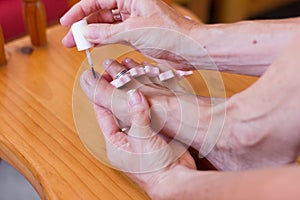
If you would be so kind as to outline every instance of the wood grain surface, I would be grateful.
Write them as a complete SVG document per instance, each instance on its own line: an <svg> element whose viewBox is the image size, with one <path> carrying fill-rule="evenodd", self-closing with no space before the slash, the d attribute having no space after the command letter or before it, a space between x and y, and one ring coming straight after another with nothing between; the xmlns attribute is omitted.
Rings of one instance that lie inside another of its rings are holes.
<svg viewBox="0 0 300 200"><path fill-rule="evenodd" d="M67 49L62 46L61 39L67 31L57 25L48 31L49 44L42 48L35 48L32 54L24 54L24 47L31 47L30 39L27 37L8 44L6 48L9 53L8 65L0 68L0 157L6 160L22 173L32 184L43 199L147 199L147 195L121 173L104 166L92 157L82 144L76 132L72 115L72 91L77 70L85 58L84 54L78 52L74 49Z"/></svg>
<svg viewBox="0 0 300 200"><path fill-rule="evenodd" d="M58 25L49 29L47 34L49 42L47 46L40 48L34 48L33 54L26 54L24 49L31 47L29 36L10 43L6 47L9 55L8 60L8 65L0 68L0 156L11 164L23 174L31 183L43 199L148 199L147 195L121 173L107 167L98 161L85 149L76 132L72 114L72 93L74 81L79 67L85 58L85 54L74 49L67 49L62 46L61 39L67 31ZM227 83L229 95L245 88L253 82L253 78L245 79L235 75L232 80L228 74L224 74L224 77L229 79ZM195 86L200 88L203 83L200 79L195 78ZM139 59L136 53L133 57Z"/></svg>

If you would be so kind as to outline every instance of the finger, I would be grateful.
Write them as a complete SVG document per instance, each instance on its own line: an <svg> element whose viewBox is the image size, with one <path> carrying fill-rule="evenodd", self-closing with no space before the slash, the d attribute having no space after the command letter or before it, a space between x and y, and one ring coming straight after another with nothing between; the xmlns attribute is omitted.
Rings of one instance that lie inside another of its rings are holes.
<svg viewBox="0 0 300 200"><path fill-rule="evenodd" d="M99 23L103 22L108 23L115 23L120 22L114 17L118 15L114 15L111 10L101 10L92 14L86 18L88 23L90 24L93 23ZM62 41L63 45L67 47L67 48L71 48L75 46L75 43L72 32L70 31L69 31Z"/></svg>
<svg viewBox="0 0 300 200"><path fill-rule="evenodd" d="M131 121L131 126L130 130L128 134L131 136L142 138L147 138L152 136L152 132L150 128L150 110L149 105L146 99L142 93L140 91L136 90L129 90L131 91L127 92L128 96L128 105Z"/></svg>
<svg viewBox="0 0 300 200"><path fill-rule="evenodd" d="M128 133L128 140L134 152L136 152L135 157L137 167L133 168L137 173L155 171L163 168L168 166L174 161L173 156L173 152L170 147L166 142L153 132L151 131L150 126L150 112L149 105L146 99L142 93L137 90L132 90L128 92L128 106L131 118L131 127Z"/></svg>
<svg viewBox="0 0 300 200"><path fill-rule="evenodd" d="M98 105L94 104L94 108L97 119L103 133L108 139L112 137L115 133L119 132L120 130L112 113L109 109L102 107Z"/></svg>
<svg viewBox="0 0 300 200"><path fill-rule="evenodd" d="M87 17L87 21L89 24L94 23L114 23L115 21L114 15L113 14L111 10L101 10L92 14Z"/></svg>
<svg viewBox="0 0 300 200"><path fill-rule="evenodd" d="M99 74L98 75L99 79L95 79L92 74L91 70L87 70L81 75L80 79L80 83L83 90L88 98L94 103L98 105L109 109L112 110L112 104L111 106L113 96L117 97L117 96L121 97L122 95L119 93L123 93L121 91L117 90L104 78ZM124 95L124 101L126 101L126 97L124 93L123 97Z"/></svg>
<svg viewBox="0 0 300 200"><path fill-rule="evenodd" d="M102 44L121 43L128 42L126 38L126 34L122 35L124 36L114 37L118 34L124 32L126 24L126 22L122 22L124 23L108 24L101 24L97 23L93 24L89 24L85 30L84 31L84 35L86 39L92 43L97 44Z"/></svg>
<svg viewBox="0 0 300 200"><path fill-rule="evenodd" d="M121 120L126 124L130 124L129 120L127 116L128 116L127 100L126 93L122 91L117 89L113 86L107 81L107 77L103 78L99 73L98 75L99 79L94 79L93 75L91 71L92 70L87 70L81 75L80 79L80 83L82 88L84 92L91 102L99 106L104 107L112 111L112 112L117 118Z"/></svg>
<svg viewBox="0 0 300 200"><path fill-rule="evenodd" d="M161 85L161 81L160 81L158 76L154 76L156 77L148 77L149 81L157 85ZM145 61L141 63L145 66L148 65L152 66L151 65L149 62Z"/></svg>
<svg viewBox="0 0 300 200"><path fill-rule="evenodd" d="M126 58L122 61L122 65L123 65L129 69L130 69L138 67L144 67L145 65L137 63L137 62L130 58ZM137 80L141 83L145 85L145 84L149 84L153 83L148 76L144 75L136 77L136 81Z"/></svg>
<svg viewBox="0 0 300 200"><path fill-rule="evenodd" d="M100 127L103 135L106 142L107 147L111 150L112 146L114 148L118 148L123 146L128 143L128 139L127 135L122 132L121 133L115 118L111 111L103 107L94 104L94 110Z"/></svg>
<svg viewBox="0 0 300 200"><path fill-rule="evenodd" d="M130 69L137 67L140 67L144 65L138 63L132 59L130 58L124 58L126 59L122 60L122 65Z"/></svg>
<svg viewBox="0 0 300 200"><path fill-rule="evenodd" d="M69 26L78 21L84 18L97 11L104 9L115 9L117 6L117 1L115 0L96 1L94 0L83 0L74 5L60 20L61 24L64 26Z"/></svg>
<svg viewBox="0 0 300 200"><path fill-rule="evenodd" d="M107 82L111 82L113 80L111 76L108 74L106 73L102 75L102 79L103 77Z"/></svg>
<svg viewBox="0 0 300 200"><path fill-rule="evenodd" d="M111 77L113 79L119 78L116 76L119 76L119 73L126 71L128 69L115 60L111 59L108 59L103 63L106 73L108 73ZM132 89L142 88L143 84L149 83L151 83L149 79L144 81L138 81L132 77L131 76L131 81L123 86L122 89L124 91L128 91ZM144 83L142 84L140 83Z"/></svg>
<svg viewBox="0 0 300 200"><path fill-rule="evenodd" d="M106 60L103 64L104 67L106 72L113 78L114 78L121 72L125 70L126 70L128 69L115 60L111 59L107 59L109 60Z"/></svg>
<svg viewBox="0 0 300 200"><path fill-rule="evenodd" d="M76 46L75 41L73 35L71 31L69 31L63 39L62 42L63 45L68 48L72 48Z"/></svg>

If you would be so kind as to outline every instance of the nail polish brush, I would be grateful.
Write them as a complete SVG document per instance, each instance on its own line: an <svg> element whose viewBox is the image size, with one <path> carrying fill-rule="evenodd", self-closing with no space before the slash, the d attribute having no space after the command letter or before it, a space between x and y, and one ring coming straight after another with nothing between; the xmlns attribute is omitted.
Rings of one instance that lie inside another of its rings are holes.
<svg viewBox="0 0 300 200"><path fill-rule="evenodd" d="M90 51L87 49L85 50L86 52L88 62L93 74L93 75L96 80L97 77L95 72L94 67L91 56Z"/></svg>
<svg viewBox="0 0 300 200"><path fill-rule="evenodd" d="M88 25L86 19L84 19L82 20L77 22L72 25L71 29L75 42L76 46L78 51L82 51L85 50L88 62L93 74L94 78L96 79L97 77L95 72L93 63L91 55L89 49L93 47L93 44L88 41L84 36L84 30Z"/></svg>

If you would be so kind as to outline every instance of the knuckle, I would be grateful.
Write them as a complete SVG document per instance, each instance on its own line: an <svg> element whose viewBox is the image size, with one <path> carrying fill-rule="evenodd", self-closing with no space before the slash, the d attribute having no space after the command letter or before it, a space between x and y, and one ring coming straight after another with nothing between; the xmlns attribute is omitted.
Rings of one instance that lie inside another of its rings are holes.
<svg viewBox="0 0 300 200"><path fill-rule="evenodd" d="M104 34L102 35L104 35L104 39L108 39L112 37L112 26L110 25L106 25L108 26L105 26L104 30Z"/></svg>
<svg viewBox="0 0 300 200"><path fill-rule="evenodd" d="M143 106L135 106L132 110L132 114L136 116L142 117L143 116L147 116L148 118L149 114L149 111L150 113L149 109Z"/></svg>

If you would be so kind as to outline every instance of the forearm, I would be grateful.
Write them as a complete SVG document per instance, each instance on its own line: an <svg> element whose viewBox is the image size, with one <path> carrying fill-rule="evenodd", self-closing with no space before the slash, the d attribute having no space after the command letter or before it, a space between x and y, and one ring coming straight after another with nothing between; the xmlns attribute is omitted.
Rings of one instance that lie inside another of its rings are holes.
<svg viewBox="0 0 300 200"><path fill-rule="evenodd" d="M198 60L194 60L193 64L197 66L211 65L211 62L203 58L209 56L219 69L218 70L236 73L252 75L261 75L287 45L293 36L300 22L300 18L292 18L294 19L255 21L246 21L237 23L229 24L203 25L196 26L191 32L192 37L207 51L207 55L202 55L203 51ZM207 63L203 63L204 60Z"/></svg>
<svg viewBox="0 0 300 200"><path fill-rule="evenodd" d="M216 199L220 200L224 199L239 200L241 199L246 200L251 200L255 199L260 200L270 199L275 200L287 199L291 200L300 198L300 190L297 188L300 183L300 166L288 166L286 167L253 171L235 172L236 173L228 172L203 172L185 169L175 174L176 179L173 179L173 184L177 186L171 194L170 199L193 199L212 200Z"/></svg>
<svg viewBox="0 0 300 200"><path fill-rule="evenodd" d="M300 43L300 34L295 37L285 50L283 54L278 57L265 73L253 86L229 99L226 104L226 119L222 133L212 151L207 157L215 166L223 170L231 170L250 169L264 167L272 167L294 162L298 157L300 150L300 133L299 135L300 126L299 122L300 116L300 106L299 104L300 94L299 90L300 80L297 75L300 73L298 50Z"/></svg>
<svg viewBox="0 0 300 200"><path fill-rule="evenodd" d="M285 49L284 53L278 57L261 78L251 87L245 91L234 96L230 101L235 108L231 117L236 119L237 124L255 128L256 132L250 133L245 130L241 131L245 141L249 134L269 138L273 138L272 148L274 148L277 144L281 151L289 149L295 151L296 155L300 150L300 133L299 135L300 126L299 122L300 116L299 110L300 110L299 100L300 96L299 88L300 80L298 76L300 72L298 50L300 43L300 34L298 33Z"/></svg>
<svg viewBox="0 0 300 200"><path fill-rule="evenodd" d="M229 99L224 106L219 107L214 113L219 116L222 116L222 108L225 109L226 116L224 125L219 135L213 135L213 132L198 133L201 135L205 134L208 137L198 141L197 149L202 153L201 149L205 142L214 147L206 157L218 168L224 170L231 170L250 169L262 167L272 167L294 162L297 158L300 150L300 126L299 122L300 116L300 106L299 104L300 94L299 90L300 80L298 76L300 72L298 50L300 43L300 34L296 34L294 39L285 46L287 46L282 54L274 62L265 73L253 86ZM223 125L222 121L215 121L213 117L211 126L220 124ZM199 124L207 124L207 121L203 120Z"/></svg>

